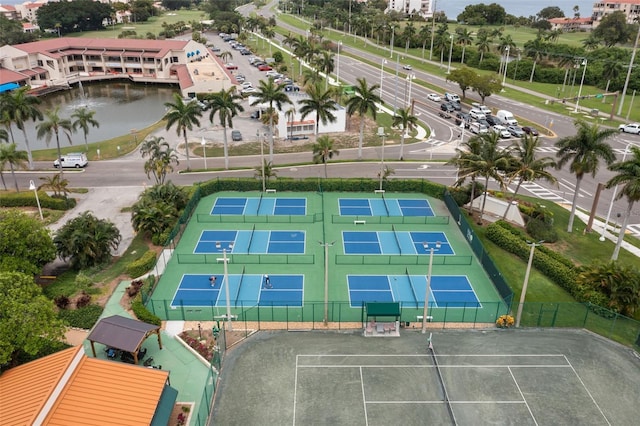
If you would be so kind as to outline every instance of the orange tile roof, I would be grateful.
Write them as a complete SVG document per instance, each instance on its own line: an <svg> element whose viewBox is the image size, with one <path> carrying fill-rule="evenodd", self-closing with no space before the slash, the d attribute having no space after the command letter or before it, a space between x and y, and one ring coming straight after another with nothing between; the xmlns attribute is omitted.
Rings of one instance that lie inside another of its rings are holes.
<svg viewBox="0 0 640 426"><path fill-rule="evenodd" d="M4 413L11 413L10 417L3 414L2 425L32 425L36 419L47 425L68 425L72 424L95 425L116 424L122 426L150 424L152 420L169 373L166 371L86 357L81 347L66 350L10 370L0 376L0 402ZM79 352L79 362L74 366L72 361ZM63 375L67 382L62 381Z"/></svg>

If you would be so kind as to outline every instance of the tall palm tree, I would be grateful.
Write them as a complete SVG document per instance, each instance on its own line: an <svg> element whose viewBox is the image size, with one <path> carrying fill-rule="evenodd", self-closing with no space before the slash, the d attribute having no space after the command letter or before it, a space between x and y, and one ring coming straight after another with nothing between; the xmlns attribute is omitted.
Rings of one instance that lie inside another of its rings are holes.
<svg viewBox="0 0 640 426"><path fill-rule="evenodd" d="M285 84L276 84L273 79L259 80L258 91L254 95L256 99L251 105L254 106L260 104L268 104L271 111L274 111L274 104L279 112L282 110L283 105L287 103L291 104L291 100L285 92L284 90ZM273 163L274 127L273 114L270 115L269 130L270 137L269 144L269 161Z"/></svg>
<svg viewBox="0 0 640 426"><path fill-rule="evenodd" d="M187 135L187 130L192 131L194 126L200 126L199 120L203 112L201 107L198 102L190 101L185 102L182 98L179 93L174 93L174 102L167 102L163 105L169 109L163 118L167 120L166 131L175 125L176 127L176 132L178 136L182 135L184 139L187 162L187 169L190 169L190 161L188 139Z"/></svg>
<svg viewBox="0 0 640 426"><path fill-rule="evenodd" d="M172 163L179 164L178 158L175 150L171 149L169 143L165 141L163 137L150 137L143 142L140 149L143 158L150 157L144 164L144 170L148 178L153 175L157 185L164 185L167 174L174 171Z"/></svg>
<svg viewBox="0 0 640 426"><path fill-rule="evenodd" d="M301 107L300 108L301 117L303 120L310 114L315 113L315 135L317 138L319 131L319 125L321 121L325 125L329 122L334 123L337 119L333 112L338 109L338 105L333 99L329 90L325 90L318 84L307 88L307 93L308 97L300 100Z"/></svg>
<svg viewBox="0 0 640 426"><path fill-rule="evenodd" d="M607 182L606 187L609 188L623 183L622 189L615 198L619 199L626 196L628 202L628 206L623 221L615 248L611 258L613 260L617 260L621 245L625 234L629 219L634 203L640 200L640 148L632 145L631 150L632 158L625 161L614 163L609 166L609 170L619 173Z"/></svg>
<svg viewBox="0 0 640 426"><path fill-rule="evenodd" d="M473 215L473 200L475 199L476 181L477 177L479 177L479 171L474 167L472 167L477 158L479 157L481 152L482 140L476 137L472 137L467 141L463 143L461 148L456 148L457 155L449 160L446 164L451 164L457 166L457 179L454 183L454 187L460 187L469 177L471 181L471 190L469 206L469 211L470 215Z"/></svg>
<svg viewBox="0 0 640 426"><path fill-rule="evenodd" d="M507 185L517 180L516 188L504 214L502 219L506 219L508 212L513 200L515 199L523 182L531 182L539 179L543 179L551 183L556 183L557 179L545 169L556 166L556 162L549 156L537 158L536 151L540 144L537 136L527 134L511 145L509 149L511 156L511 161L507 175L508 180Z"/></svg>
<svg viewBox="0 0 640 426"><path fill-rule="evenodd" d="M212 124L216 113L219 117L220 123L223 127L223 146L225 169L229 168L227 133L227 128L233 128L233 117L237 116L238 112L243 112L244 108L240 103L244 98L236 92L235 86L227 90L222 90L214 94L207 98L208 102L205 109L210 111L209 119Z"/></svg>
<svg viewBox="0 0 640 426"><path fill-rule="evenodd" d="M327 161L335 156L339 155L339 151L333 147L334 143L333 139L326 135L322 135L324 136L319 137L316 142L313 146L313 161L317 164L321 162L324 164L325 179L328 177L327 170Z"/></svg>
<svg viewBox="0 0 640 426"><path fill-rule="evenodd" d="M464 63L466 47L472 45L473 39L472 33L469 29L459 27L456 31L455 43L462 46L461 66Z"/></svg>
<svg viewBox="0 0 640 426"><path fill-rule="evenodd" d="M287 127L289 131L289 139L292 140L293 138L293 122L295 117L296 111L297 113L295 106L291 106L285 113L285 116L287 124Z"/></svg>
<svg viewBox="0 0 640 426"><path fill-rule="evenodd" d="M224 51L219 54L220 59L226 63L224 64L228 63L229 59L233 59L233 55L232 52L228 51Z"/></svg>
<svg viewBox="0 0 640 426"><path fill-rule="evenodd" d="M559 159L557 163L557 168L561 168L570 162L570 170L576 177L576 182L567 232L572 232L580 185L585 174L591 174L594 178L597 173L601 160L604 160L608 165L615 161L615 156L611 147L606 140L617 133L617 129L602 129L596 124L590 124L580 120L575 120L575 124L577 131L576 135L564 137L554 145L560 150L556 154Z"/></svg>
<svg viewBox="0 0 640 426"><path fill-rule="evenodd" d="M422 47L422 59L424 62L425 56L426 45L431 36L431 26L429 25L423 25L418 33L418 38L422 40L423 40Z"/></svg>
<svg viewBox="0 0 640 426"><path fill-rule="evenodd" d="M87 152L89 151L88 145L87 136L89 132L89 124L93 127L99 127L99 122L94 118L96 111L92 111L85 107L76 108L70 117L75 120L72 123L74 131L77 131L78 128L82 129L84 137L85 144Z"/></svg>
<svg viewBox="0 0 640 426"><path fill-rule="evenodd" d="M37 137L40 139L44 137L47 147L49 146L52 136L55 136L57 149L57 158L60 166L59 172L61 179L63 175L63 170L61 158L60 137L60 132L62 132L66 137L70 144L72 144L71 135L73 131L73 126L70 120L60 117L59 112L59 107L54 108L44 112L44 121L36 126L37 130Z"/></svg>
<svg viewBox="0 0 640 426"><path fill-rule="evenodd" d="M486 31L478 31L475 44L478 52L480 53L480 57L479 62L481 64L484 58L484 54L491 50L491 39L489 35Z"/></svg>
<svg viewBox="0 0 640 426"><path fill-rule="evenodd" d="M530 84L533 80L537 62L543 58L546 54L547 45L544 42L541 37L536 37L534 40L524 43L525 55L532 58L534 60L529 80Z"/></svg>
<svg viewBox="0 0 640 426"><path fill-rule="evenodd" d="M396 114L393 118L393 126L396 127L400 126L402 129L400 151L399 158L401 161L405 159L403 157L404 147L404 143L407 132L411 130L416 126L418 122L418 118L411 114L411 108L409 107L404 109L400 109L396 111Z"/></svg>
<svg viewBox="0 0 640 426"><path fill-rule="evenodd" d="M29 169L33 171L33 159L25 126L25 122L31 120L42 120L43 116L37 107L41 102L40 98L33 96L28 93L29 88L25 86L7 94L7 103L4 105L8 114L8 119L17 125L18 129L22 130L27 151Z"/></svg>
<svg viewBox="0 0 640 426"><path fill-rule="evenodd" d="M267 161L266 159L263 159L263 165L259 165L254 167L254 177L257 179L262 179L263 169L264 171L265 184L268 185L269 179L277 177L277 173L274 168L272 163Z"/></svg>
<svg viewBox="0 0 640 426"><path fill-rule="evenodd" d="M28 156L26 151L17 150L17 146L14 142L10 144L0 144L0 170L4 168L7 163L10 168L11 174L14 180L16 192L19 192L19 189L17 179L15 175L15 167L23 167L28 159ZM6 184L5 187L6 190Z"/></svg>
<svg viewBox="0 0 640 426"><path fill-rule="evenodd" d="M0 147L4 145L1 142L3 142L4 140L4 142L8 141L9 136L7 131L3 129L0 129L0 143ZM3 173L4 167L5 164L0 161L0 179L2 183L5 190L7 190L6 182L5 182Z"/></svg>
<svg viewBox="0 0 640 426"><path fill-rule="evenodd" d="M367 113L371 114L373 119L375 120L377 116L377 108L376 104L383 104L384 102L378 93L376 91L381 87L377 84L368 87L366 79L362 77L357 79L357 84L354 89L354 94L346 101L347 115L352 116L357 112L360 117L360 125L358 149L358 160L362 160L362 151L364 131L364 120Z"/></svg>
<svg viewBox="0 0 640 426"><path fill-rule="evenodd" d="M413 41L414 36L416 35L417 31L413 24L410 21L404 28L401 37L405 42L405 53L407 52Z"/></svg>
<svg viewBox="0 0 640 426"><path fill-rule="evenodd" d="M325 49L315 60L315 66L318 71L325 73L325 91L328 87L329 74L333 72L335 68L334 67L334 57L333 53Z"/></svg>

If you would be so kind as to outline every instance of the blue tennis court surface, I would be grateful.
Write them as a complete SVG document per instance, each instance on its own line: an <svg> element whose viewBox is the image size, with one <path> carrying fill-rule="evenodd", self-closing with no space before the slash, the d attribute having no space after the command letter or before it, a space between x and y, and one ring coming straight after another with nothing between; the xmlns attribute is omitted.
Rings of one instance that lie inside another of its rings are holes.
<svg viewBox="0 0 640 426"><path fill-rule="evenodd" d="M396 199L395 198L371 198L363 199L339 198L339 211L341 216L436 216L428 201L423 199Z"/></svg>
<svg viewBox="0 0 640 426"><path fill-rule="evenodd" d="M222 197L216 200L210 214L214 215L306 215L307 206L307 202L306 198L274 198L252 197Z"/></svg>
<svg viewBox="0 0 640 426"><path fill-rule="evenodd" d="M305 231L293 230L272 231L266 230L241 230L237 231L227 230L206 230L201 233L200 238L195 247L194 254L221 253L226 249L228 253L265 254L304 254L305 250L305 243L306 235Z"/></svg>
<svg viewBox="0 0 640 426"><path fill-rule="evenodd" d="M433 252L437 255L454 255L455 253L448 240L444 232L419 232L397 231L343 231L344 254L368 254L395 255L414 255L429 254L432 247L435 247L438 241L441 246Z"/></svg>
<svg viewBox="0 0 640 426"><path fill-rule="evenodd" d="M269 285L266 284L265 276L260 274L228 274L229 295L230 305L236 307L264 306L277 307L283 307L287 306L296 307L303 306L304 275L269 275ZM212 286L210 275L196 274L184 274L171 302L172 309L182 306L188 307L209 306L226 307L227 303L224 275L215 274L215 282Z"/></svg>
<svg viewBox="0 0 640 426"><path fill-rule="evenodd" d="M361 307L364 302L401 302L403 306L423 308L427 285L426 276L405 274L389 276L385 275L347 275L347 281L351 307ZM481 305L467 276L432 276L431 289L429 296L429 308L480 308Z"/></svg>

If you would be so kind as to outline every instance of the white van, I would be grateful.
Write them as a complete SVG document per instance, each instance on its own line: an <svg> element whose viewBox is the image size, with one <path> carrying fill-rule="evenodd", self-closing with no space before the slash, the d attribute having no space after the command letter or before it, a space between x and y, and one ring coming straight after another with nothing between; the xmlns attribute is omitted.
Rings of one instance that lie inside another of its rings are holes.
<svg viewBox="0 0 640 426"><path fill-rule="evenodd" d="M61 156L60 160L56 159L53 164L55 168L59 168L61 163L63 168L82 168L87 166L88 160L85 153L69 153Z"/></svg>
<svg viewBox="0 0 640 426"><path fill-rule="evenodd" d="M486 115L479 109L475 108L472 108L469 113L470 117L476 120L482 120L486 119Z"/></svg>
<svg viewBox="0 0 640 426"><path fill-rule="evenodd" d="M477 122L472 122L469 128L472 133L477 134L487 134L488 130L487 126L481 123Z"/></svg>
<svg viewBox="0 0 640 426"><path fill-rule="evenodd" d="M498 110L496 114L497 117L502 120L503 123L507 125L518 125L518 121L517 121L512 113L506 110Z"/></svg>

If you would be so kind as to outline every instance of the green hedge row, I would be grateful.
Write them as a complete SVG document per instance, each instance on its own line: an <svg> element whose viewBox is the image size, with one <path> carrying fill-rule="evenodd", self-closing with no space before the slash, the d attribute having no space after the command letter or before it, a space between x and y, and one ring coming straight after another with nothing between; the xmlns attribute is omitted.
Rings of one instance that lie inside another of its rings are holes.
<svg viewBox="0 0 640 426"><path fill-rule="evenodd" d="M84 329L91 329L98 320L103 311L104 308L98 305L92 304L81 308L73 310L63 309L58 312L58 317L65 322L68 326Z"/></svg>
<svg viewBox="0 0 640 426"><path fill-rule="evenodd" d="M132 303L131 308L138 320L151 324L161 326L161 319L149 311L144 305L141 298L141 294L139 292L138 294Z"/></svg>
<svg viewBox="0 0 640 426"><path fill-rule="evenodd" d="M0 197L0 207L37 207L37 201L33 191L24 191L17 193L7 193ZM72 198L56 198L49 196L46 192L38 191L38 197L41 207L53 210L68 210L76 206L76 199Z"/></svg>
<svg viewBox="0 0 640 426"><path fill-rule="evenodd" d="M154 251L148 250L138 259L128 264L126 270L127 274L134 279L143 275L152 269L156 262L156 255Z"/></svg>

